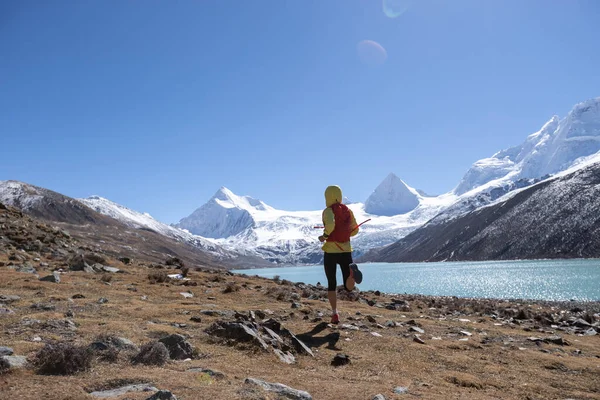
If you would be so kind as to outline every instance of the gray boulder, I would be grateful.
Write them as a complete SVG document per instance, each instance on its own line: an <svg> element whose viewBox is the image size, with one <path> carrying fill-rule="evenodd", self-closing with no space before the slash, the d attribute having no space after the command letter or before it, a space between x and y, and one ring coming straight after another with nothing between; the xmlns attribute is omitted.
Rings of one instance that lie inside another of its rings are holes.
<svg viewBox="0 0 600 400"><path fill-rule="evenodd" d="M155 392L159 390L151 385L143 384L137 384L135 385L129 385L122 387L114 389L102 391L97 391L90 393L91 396L99 398L110 398L120 396L130 392Z"/></svg>
<svg viewBox="0 0 600 400"><path fill-rule="evenodd" d="M245 384L259 387L266 391L275 393L281 398L285 399L296 400L313 400L312 396L308 392L295 389L279 383L271 383L256 379L252 378L248 378L245 380Z"/></svg>
<svg viewBox="0 0 600 400"><path fill-rule="evenodd" d="M166 390L161 390L146 399L147 400L177 400L177 399L170 391Z"/></svg>
<svg viewBox="0 0 600 400"><path fill-rule="evenodd" d="M173 334L159 340L159 342L163 343L169 351L169 355L171 359L180 360L192 358L194 350L193 346L188 342L184 339L186 338L181 335L177 334Z"/></svg>

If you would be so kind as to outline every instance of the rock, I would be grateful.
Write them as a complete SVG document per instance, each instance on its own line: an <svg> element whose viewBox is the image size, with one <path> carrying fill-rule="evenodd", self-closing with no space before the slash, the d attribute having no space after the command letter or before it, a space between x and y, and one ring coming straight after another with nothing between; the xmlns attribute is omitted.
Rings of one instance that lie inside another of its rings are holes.
<svg viewBox="0 0 600 400"><path fill-rule="evenodd" d="M25 263L24 265L15 267L15 269L17 272L33 274L37 274L37 270L29 263Z"/></svg>
<svg viewBox="0 0 600 400"><path fill-rule="evenodd" d="M192 293L188 292L181 292L180 294L185 298L192 298L195 296Z"/></svg>
<svg viewBox="0 0 600 400"><path fill-rule="evenodd" d="M169 355L171 359L179 360L183 360L188 358L192 358L194 350L193 346L188 342L185 339L182 335L177 334L173 334L159 340L159 342L163 343L169 351Z"/></svg>
<svg viewBox="0 0 600 400"><path fill-rule="evenodd" d="M371 332L371 336L372 335L376 337L382 337L382 335L377 332Z"/></svg>
<svg viewBox="0 0 600 400"><path fill-rule="evenodd" d="M408 394L409 392L407 387L403 387L399 386L395 388L394 388L393 392L396 394Z"/></svg>
<svg viewBox="0 0 600 400"><path fill-rule="evenodd" d="M200 313L204 315L214 317L221 316L225 316L226 314L226 313L222 311L210 310L201 310Z"/></svg>
<svg viewBox="0 0 600 400"><path fill-rule="evenodd" d="M0 307L0 315L5 315L12 314L15 312L10 309L5 307Z"/></svg>
<svg viewBox="0 0 600 400"><path fill-rule="evenodd" d="M98 299L97 303L100 304L104 304L109 302L110 301L106 298L102 297L103 298Z"/></svg>
<svg viewBox="0 0 600 400"><path fill-rule="evenodd" d="M4 360L8 361L10 368L14 369L25 368L27 364L27 358L24 356L1 356Z"/></svg>
<svg viewBox="0 0 600 400"><path fill-rule="evenodd" d="M393 328L398 326L396 322L389 320L387 322L386 320L385 326L391 328Z"/></svg>
<svg viewBox="0 0 600 400"><path fill-rule="evenodd" d="M592 327L592 325L586 321L580 318L571 323L572 326L577 326L575 327L586 329Z"/></svg>
<svg viewBox="0 0 600 400"><path fill-rule="evenodd" d="M342 324L340 327L340 329L349 330L355 330L357 331L361 329L357 326L348 324Z"/></svg>
<svg viewBox="0 0 600 400"><path fill-rule="evenodd" d="M373 316L369 315L365 318L370 322L373 323L377 323L376 319Z"/></svg>
<svg viewBox="0 0 600 400"><path fill-rule="evenodd" d="M252 378L247 378L244 384L256 386L260 387L265 390L277 394L278 398L294 400L312 400L312 396L307 392L291 388L285 385L278 383L270 383L256 379Z"/></svg>
<svg viewBox="0 0 600 400"><path fill-rule="evenodd" d="M129 385L122 387L114 389L102 391L98 391L90 393L91 396L99 398L110 398L120 396L130 392L155 392L159 390L151 385L143 384L137 384L135 385Z"/></svg>
<svg viewBox="0 0 600 400"><path fill-rule="evenodd" d="M348 355L340 353L338 353L333 359L331 363L331 365L336 367L339 366L346 365L350 363L350 359Z"/></svg>
<svg viewBox="0 0 600 400"><path fill-rule="evenodd" d="M598 334L595 329L590 327L589 329L583 332L583 335L588 336L594 336Z"/></svg>
<svg viewBox="0 0 600 400"><path fill-rule="evenodd" d="M160 390L153 395L147 398L146 400L177 400L177 399L170 391L164 390Z"/></svg>
<svg viewBox="0 0 600 400"><path fill-rule="evenodd" d="M374 396L372 400L386 400L385 396L382 395L382 394L378 394Z"/></svg>
<svg viewBox="0 0 600 400"><path fill-rule="evenodd" d="M300 303L298 302L292 302L291 307L293 309L298 309L302 307Z"/></svg>
<svg viewBox="0 0 600 400"><path fill-rule="evenodd" d="M16 295L0 295L0 303L2 303L9 304L20 300L20 297Z"/></svg>
<svg viewBox="0 0 600 400"><path fill-rule="evenodd" d="M559 345L564 346L568 346L571 344L562 338L563 337L557 336L550 336L544 339L545 342Z"/></svg>
<svg viewBox="0 0 600 400"><path fill-rule="evenodd" d="M55 272L51 275L50 275L43 277L38 280L42 281L56 283L60 283L60 275L56 272Z"/></svg>
<svg viewBox="0 0 600 400"><path fill-rule="evenodd" d="M12 348L1 346L0 347L0 356L9 356L13 355L14 352Z"/></svg>
<svg viewBox="0 0 600 400"><path fill-rule="evenodd" d="M420 328L415 326L411 326L410 331L415 332L422 334L426 333L425 332L424 330Z"/></svg>
<svg viewBox="0 0 600 400"><path fill-rule="evenodd" d="M82 294L76 294L72 296L72 299L85 299L86 297Z"/></svg>
<svg viewBox="0 0 600 400"><path fill-rule="evenodd" d="M120 257L118 260L122 262L123 264L127 265L131 263L132 259L128 257Z"/></svg>
<svg viewBox="0 0 600 400"><path fill-rule="evenodd" d="M284 328L281 332L284 336L288 337L291 341L292 347L300 354L304 354L309 355L314 358L314 354L310 348L299 339L290 331Z"/></svg>
<svg viewBox="0 0 600 400"><path fill-rule="evenodd" d="M192 316L190 319L190 321L198 323L201 323L202 321L201 317L199 316Z"/></svg>
<svg viewBox="0 0 600 400"><path fill-rule="evenodd" d="M472 336L472 333L471 333L467 331L460 331L460 333L461 335L469 337Z"/></svg>
<svg viewBox="0 0 600 400"><path fill-rule="evenodd" d="M294 364L296 361L295 357L289 352L290 351L284 353L282 350L275 348L273 350L280 360L281 361L287 364Z"/></svg>
<svg viewBox="0 0 600 400"><path fill-rule="evenodd" d="M102 265L101 270L108 273L122 273L123 271L117 268L108 266L103 266Z"/></svg>
<svg viewBox="0 0 600 400"><path fill-rule="evenodd" d="M262 338L256 329L249 323L230 322L218 321L211 325L206 331L208 334L227 339L232 339L241 342L251 342L266 350L270 348Z"/></svg>
<svg viewBox="0 0 600 400"><path fill-rule="evenodd" d="M413 341L418 343L421 344L425 344L424 340L422 340L419 336L415 334L413 340Z"/></svg>
<svg viewBox="0 0 600 400"><path fill-rule="evenodd" d="M32 305L31 304L30 308L35 310L46 311L54 311L56 308L57 307L53 304L36 303Z"/></svg>

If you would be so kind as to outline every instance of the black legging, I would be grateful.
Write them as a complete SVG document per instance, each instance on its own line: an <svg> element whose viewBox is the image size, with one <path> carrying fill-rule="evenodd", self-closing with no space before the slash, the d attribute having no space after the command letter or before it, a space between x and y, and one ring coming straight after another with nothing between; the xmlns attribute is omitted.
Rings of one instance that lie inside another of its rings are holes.
<svg viewBox="0 0 600 400"><path fill-rule="evenodd" d="M344 253L324 253L324 267L326 275L328 282L328 291L336 291L337 285L336 276L336 272L337 264L339 264L341 268L343 279L344 287L348 292L348 288L346 286L346 282L350 274L350 270L349 265L353 262L351 252L346 252Z"/></svg>

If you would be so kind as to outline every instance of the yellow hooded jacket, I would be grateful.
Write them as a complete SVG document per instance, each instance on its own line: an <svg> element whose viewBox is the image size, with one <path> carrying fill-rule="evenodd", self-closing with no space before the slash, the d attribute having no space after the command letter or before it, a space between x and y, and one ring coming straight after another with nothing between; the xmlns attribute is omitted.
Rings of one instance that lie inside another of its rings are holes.
<svg viewBox="0 0 600 400"><path fill-rule="evenodd" d="M331 206L336 203L341 203L343 198L341 188L338 186L328 186L325 191L326 207L322 214L322 218L324 229L324 235L329 235L335 230L335 216ZM352 252L352 249L350 241L341 243L326 241L322 247L322 250L327 253L337 253ZM351 217L351 226L356 227L357 225L353 212L349 209ZM358 233L359 229L357 228L351 232L351 236L354 236Z"/></svg>

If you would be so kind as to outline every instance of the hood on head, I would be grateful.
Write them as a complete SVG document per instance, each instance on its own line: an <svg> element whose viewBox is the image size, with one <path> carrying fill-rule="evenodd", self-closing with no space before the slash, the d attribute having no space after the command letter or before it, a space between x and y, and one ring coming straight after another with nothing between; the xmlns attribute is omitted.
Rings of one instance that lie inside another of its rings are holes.
<svg viewBox="0 0 600 400"><path fill-rule="evenodd" d="M334 204L337 203L342 203L343 198L342 195L342 191L340 187L336 185L332 185L334 186L328 186L325 191L326 206L329 207Z"/></svg>

